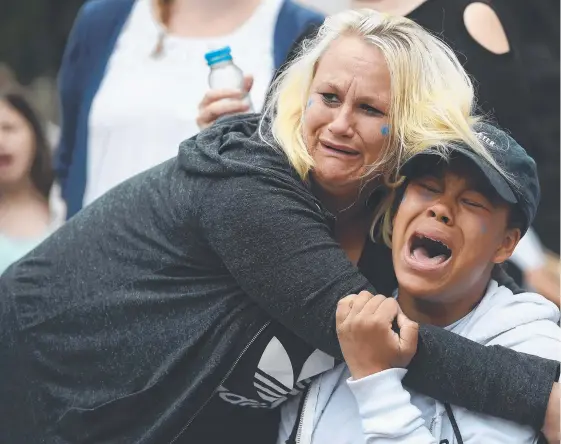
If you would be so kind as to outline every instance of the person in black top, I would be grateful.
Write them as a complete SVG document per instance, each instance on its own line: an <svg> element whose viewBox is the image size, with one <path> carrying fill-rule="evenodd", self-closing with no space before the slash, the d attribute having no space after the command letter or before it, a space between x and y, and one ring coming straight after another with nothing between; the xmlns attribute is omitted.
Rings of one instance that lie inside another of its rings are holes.
<svg viewBox="0 0 561 444"><path fill-rule="evenodd" d="M388 293L396 285L388 249L370 241L369 232L384 188L381 179L391 182L403 160L429 146L437 149L457 139L483 155L481 144L470 130L473 86L450 49L409 20L369 12L336 15L304 55L287 68L266 115L237 116L219 122L181 145L178 156L119 185L78 214L0 277L0 418L9 418L9 425L0 427L0 442L5 443L266 443L275 438L276 407L342 358L335 330L335 311L340 298L363 291ZM435 399L540 428L554 420L559 396L559 363L497 347L484 347L439 328L420 325L418 349L403 383ZM330 66L321 66L333 50Z"/></svg>

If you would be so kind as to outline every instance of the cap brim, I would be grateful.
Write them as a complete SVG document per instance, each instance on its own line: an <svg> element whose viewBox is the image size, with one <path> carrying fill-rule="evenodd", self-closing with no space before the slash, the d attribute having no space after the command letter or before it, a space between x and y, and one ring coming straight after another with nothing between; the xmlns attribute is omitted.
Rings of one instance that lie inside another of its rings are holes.
<svg viewBox="0 0 561 444"><path fill-rule="evenodd" d="M514 204L519 202L509 185L506 179L491 165L475 153L469 150L459 148L455 148L452 153L457 153L466 157L474 163L487 179L493 188L504 201ZM425 152L417 155L408 160L399 171L406 176L411 175L414 170L414 167L420 159L429 157L440 157L437 153Z"/></svg>

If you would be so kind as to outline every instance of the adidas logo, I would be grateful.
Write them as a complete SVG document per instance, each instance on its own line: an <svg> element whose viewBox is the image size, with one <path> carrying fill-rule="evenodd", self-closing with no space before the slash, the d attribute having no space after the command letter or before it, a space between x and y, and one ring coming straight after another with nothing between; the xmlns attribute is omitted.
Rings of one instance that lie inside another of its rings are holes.
<svg viewBox="0 0 561 444"><path fill-rule="evenodd" d="M254 386L262 399L270 402L274 402L294 395L305 389L312 377L334 367L334 358L319 350L315 350L308 358L305 362L296 381L294 379L294 373L291 361L289 356L281 342L274 336L267 346L260 360L254 376Z"/></svg>
<svg viewBox="0 0 561 444"><path fill-rule="evenodd" d="M226 388L222 386L220 386L217 391L220 398L225 401L231 404L239 406L254 408L275 408L280 402L273 405L268 402L262 402L245 397L234 393L230 391Z"/></svg>
<svg viewBox="0 0 561 444"><path fill-rule="evenodd" d="M285 348L277 338L273 337L268 344L263 353L253 376L253 385L260 399L252 399L232 392L223 386L218 388L218 394L221 399L231 404L253 408L274 408L289 398L303 391L310 383L312 377L329 370L333 368L335 364L334 358L319 350L315 350L306 360L295 381L293 365Z"/></svg>

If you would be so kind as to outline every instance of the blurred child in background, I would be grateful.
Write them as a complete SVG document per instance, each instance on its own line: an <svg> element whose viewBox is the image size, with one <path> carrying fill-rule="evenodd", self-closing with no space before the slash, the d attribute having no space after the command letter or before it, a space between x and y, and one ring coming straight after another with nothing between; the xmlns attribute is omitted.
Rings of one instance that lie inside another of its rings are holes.
<svg viewBox="0 0 561 444"><path fill-rule="evenodd" d="M23 95L17 92L0 93L0 275L13 262L26 254L45 238L54 229L49 204L49 195L53 181L50 151L44 131L37 115Z"/></svg>

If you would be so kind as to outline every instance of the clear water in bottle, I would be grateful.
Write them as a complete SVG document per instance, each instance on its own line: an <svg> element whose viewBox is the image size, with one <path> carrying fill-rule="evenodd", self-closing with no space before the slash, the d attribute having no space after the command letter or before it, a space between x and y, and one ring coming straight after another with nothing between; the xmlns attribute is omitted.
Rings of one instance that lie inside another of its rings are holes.
<svg viewBox="0 0 561 444"><path fill-rule="evenodd" d="M242 71L238 66L234 64L230 46L211 51L205 54L205 58L210 69L208 80L210 89L234 89L243 90L244 86L244 76ZM249 112L253 112L253 107L249 95L247 93L242 100L249 106Z"/></svg>

